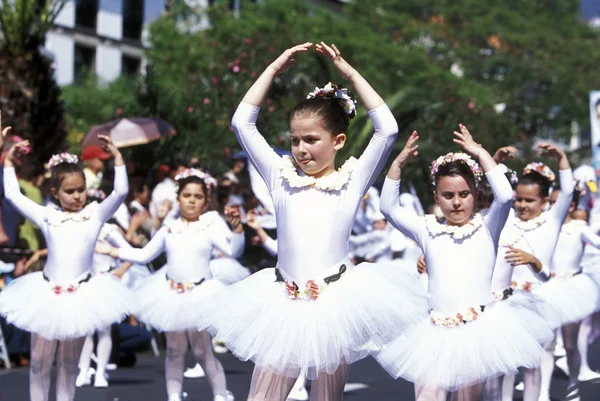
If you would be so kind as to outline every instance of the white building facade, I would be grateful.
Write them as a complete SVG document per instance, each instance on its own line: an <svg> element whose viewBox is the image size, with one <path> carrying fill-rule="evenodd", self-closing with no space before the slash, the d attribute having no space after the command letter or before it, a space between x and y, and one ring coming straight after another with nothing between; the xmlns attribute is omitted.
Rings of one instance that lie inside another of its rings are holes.
<svg viewBox="0 0 600 401"><path fill-rule="evenodd" d="M73 83L84 70L95 73L101 80L107 82L113 80L124 74L135 74L140 71L142 64L143 50L149 24L161 15L165 8L164 0L68 0L55 22L55 27L46 34L45 48L54 58L56 79L59 85L67 85Z"/></svg>

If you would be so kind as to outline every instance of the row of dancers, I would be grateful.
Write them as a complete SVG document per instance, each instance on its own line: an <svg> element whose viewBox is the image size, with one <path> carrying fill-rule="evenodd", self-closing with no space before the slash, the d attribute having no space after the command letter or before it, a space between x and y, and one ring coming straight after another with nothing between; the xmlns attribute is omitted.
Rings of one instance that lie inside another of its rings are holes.
<svg viewBox="0 0 600 401"><path fill-rule="evenodd" d="M33 401L48 400L51 363L57 362L57 401L74 398L78 362L86 337L131 314L167 335L166 386L169 401L181 400L184 356L189 345L209 380L215 401L233 400L221 364L213 354L210 333L224 342L238 358L255 362L248 400L285 400L299 377L311 380L311 400L341 400L350 365L371 354L391 375L414 381L417 401L444 401L448 391L460 400L502 399L503 377L524 368L525 401L535 401L546 396L542 378L555 332L561 327L569 361L570 385L576 382L580 362L571 350L579 322L600 308L598 276L579 270L584 241L599 242L583 224L567 220L574 192L573 177L567 156L549 143L538 146L543 155L558 159L560 184L553 207L544 212L554 174L541 163L530 164L513 191L503 169L462 124L453 139L463 152L445 154L432 163L431 172L435 201L443 218L420 216L400 204L401 169L418 154L418 133L412 133L388 172L381 194L380 211L384 219L417 245L425 257L429 285L425 290L415 266L400 269L393 261L355 263L349 256L349 239L364 198L385 165L395 143L398 126L390 109L359 72L344 60L335 45L315 44L316 51L331 61L343 78L347 79L368 111L375 134L359 159L351 158L336 170L335 155L346 143L350 119L356 114L356 101L347 89L331 84L316 89L290 111L291 156L279 156L259 133L256 123L261 105L274 79L295 63L295 57L314 48L311 42L289 48L269 65L244 96L231 121L238 141L269 191L278 237L270 246L278 256L277 267L262 270L228 287L213 279L209 264L215 250L236 258L245 244L240 214L234 207L226 210L225 219L205 208L209 192L203 171L187 170L177 180L178 218L163 225L144 248L134 248L101 232L128 192L123 157L107 136L102 138L115 160L114 190L104 201L86 205L85 178L73 155L60 154L51 159L51 188L60 209L36 205L20 193L12 163L28 144L26 140L9 149L4 166L5 194L19 212L39 226L48 244L48 258L43 272L29 274L12 282L0 295L0 312L10 322L32 333L30 396ZM168 264L143 282L133 294L112 275L93 272L95 252L132 264L146 264L164 251ZM563 256L554 250L564 233L569 253ZM485 181L491 192L486 205L480 205Z"/></svg>

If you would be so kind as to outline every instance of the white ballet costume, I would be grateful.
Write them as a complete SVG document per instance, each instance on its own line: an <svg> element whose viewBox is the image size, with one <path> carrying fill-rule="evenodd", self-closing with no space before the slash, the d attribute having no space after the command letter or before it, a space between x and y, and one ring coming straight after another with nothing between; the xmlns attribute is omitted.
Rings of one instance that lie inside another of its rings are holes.
<svg viewBox="0 0 600 401"><path fill-rule="evenodd" d="M223 367L213 353L210 335L205 331L196 330L200 316L199 311L215 303L213 296L225 286L218 280L213 279L210 267L211 254L215 248L233 257L238 257L244 250L244 234L231 232L217 212L208 212L201 215L198 221L189 223L179 220L170 221L162 227L144 248L118 248L118 255L120 259L143 264L150 262L163 252L167 253L167 265L151 276L137 289L136 294L140 303L139 320L160 331L166 332L167 348L165 368L167 393L170 401L181 399L185 355L189 344L197 360L205 371L216 400L233 400L232 394L227 391Z"/></svg>
<svg viewBox="0 0 600 401"><path fill-rule="evenodd" d="M106 369L112 348L111 325L97 331L96 363L94 387L108 387ZM86 337L79 360L79 375L77 378L77 387L91 384L91 376L89 373L94 347L94 335L91 334ZM107 223L102 226L99 236L96 241L101 242L105 241L116 247L130 246L119 230L117 225ZM115 269L119 267L119 261L107 255L95 253L93 259L93 275L111 274Z"/></svg>
<svg viewBox="0 0 600 401"><path fill-rule="evenodd" d="M222 251L217 248L215 248L212 253L212 257L209 263L210 270L213 278L219 281L226 286L242 280L246 278L251 274L248 268L244 267L237 259ZM220 220L215 219L215 224L221 225L224 232L229 230L224 220L219 216Z"/></svg>
<svg viewBox="0 0 600 401"><path fill-rule="evenodd" d="M124 166L116 166L114 190L103 202L90 204L78 213L65 213L51 206L40 206L21 194L14 168L4 168L5 195L23 216L33 221L40 229L45 238L49 250L46 264L43 271L28 274L13 281L0 295L0 313L11 323L24 330L32 332L32 357L30 371L30 396L32 401L47 400L50 382L50 373L55 356L58 368L57 383L57 401L73 400L78 361L85 336L121 320L126 316L135 312L130 291L120 283L118 279L109 275L92 275L94 249L97 237L103 224L112 216L123 201L128 191L127 174Z"/></svg>
<svg viewBox="0 0 600 401"><path fill-rule="evenodd" d="M397 123L386 105L369 111L376 132L359 160L351 158L338 170L322 178L303 175L288 156L278 157L258 131L255 124L260 108L242 102L234 115L232 124L241 145L267 184L274 202L277 222L278 266L262 270L222 291L212 309L202 319L202 328L208 327L240 359L253 361L256 366L249 399L285 399L296 378L302 373L314 381L312 392L327 392L327 379L334 386L343 388L349 364L368 355L370 347L381 346L401 334L426 314L426 294L420 287L416 273L402 275L394 283L382 275L378 264L365 263L355 266L348 258L348 243L357 210L365 194L383 167L392 148L397 131Z"/></svg>
<svg viewBox="0 0 600 401"><path fill-rule="evenodd" d="M418 217L400 206L398 197L400 182L386 178L382 193L382 211L393 225L420 245L425 255L429 274L429 290L431 297L431 307L430 316L426 318L406 337L401 337L378 353L374 353L376 360L395 378L402 377L428 389L444 389L452 391L482 382L491 377L514 371L521 366L538 366L544 350L537 342L537 329L530 329L522 319L526 318L525 306L518 302L494 302L491 284L500 234L510 211L513 193L509 183L500 168L496 167L487 172L486 176L494 194L494 201L489 209L474 215L470 222L460 227L439 223L433 215Z"/></svg>
<svg viewBox="0 0 600 401"><path fill-rule="evenodd" d="M561 230L570 208L574 187L572 169L559 170L560 193L554 205L550 210L543 212L538 216L527 221L523 221L516 216L512 217L507 224L507 227L513 228L519 231L531 247L533 253L541 262L545 266L551 266L552 259ZM554 297L542 289L551 282L544 283L529 269L514 269L512 283L512 287L531 291L552 306ZM541 370L540 401L549 399L550 380L554 366L554 360L550 348L554 348L552 343L548 345L546 354L543 358L541 364L537 366L531 374L539 375ZM555 329L561 326L561 315L556 308L552 308L553 312L547 318L548 323ZM504 390L510 394L511 386L506 385Z"/></svg>

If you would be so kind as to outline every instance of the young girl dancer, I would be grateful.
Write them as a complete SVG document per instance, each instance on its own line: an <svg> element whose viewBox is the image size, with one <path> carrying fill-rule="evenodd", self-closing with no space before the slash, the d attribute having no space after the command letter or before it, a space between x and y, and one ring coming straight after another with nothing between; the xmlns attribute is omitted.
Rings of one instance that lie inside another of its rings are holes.
<svg viewBox="0 0 600 401"><path fill-rule="evenodd" d="M275 205L279 262L277 269L264 269L222 291L214 307L202 321L214 331L241 360L254 360L255 366L248 400L284 401L302 371L312 381L311 400L341 400L350 363L368 355L369 348L386 343L422 317L426 306L426 298L415 272L408 273L395 283L383 278L377 266L366 263L355 267L348 258L348 242L357 208L386 161L397 133L397 125L389 109L363 77L342 58L338 49L320 42L315 49L330 59L343 77L350 81L367 108L376 132L359 160L351 158L337 171L334 162L336 152L344 146L350 118L355 114L355 103L346 90L330 84L321 89L317 89L290 111L290 127L293 158L278 156L259 133L256 126L259 108L276 76L294 64L294 55L310 50L312 43L307 43L288 49L268 67L246 94L234 115L232 123L238 139L268 186Z"/></svg>
<svg viewBox="0 0 600 401"><path fill-rule="evenodd" d="M51 171L50 181L52 194L59 204L61 209L40 206L21 194L15 174L13 163L20 149L27 145L27 141L17 144L8 152L4 166L4 183L6 196L23 216L33 221L41 230L48 246L48 257L43 272L31 273L16 280L0 294L0 311L9 322L32 333L30 380L30 397L32 401L46 401L49 394L51 368L55 359L58 367L57 382L57 401L71 401L74 396L78 362L85 336L121 320L133 311L130 293L117 279L109 275L92 275L92 261L96 239L102 226L114 213L127 194L128 190L126 171L121 154L108 137L101 137L115 160L115 179L113 192L101 203L93 203L85 207L86 196L84 175L75 155L65 154L53 156L49 164Z"/></svg>
<svg viewBox="0 0 600 401"><path fill-rule="evenodd" d="M446 391L460 389L457 395L464 400L479 400L483 381L491 377L516 370L520 366L536 366L544 351L526 320L526 305L504 302L494 303L491 286L492 277L500 233L508 216L512 199L512 187L487 151L475 142L466 127L462 125L454 140L467 152L479 160L480 165L464 153L448 154L433 161L431 169L435 199L445 218L445 223L438 223L434 216L419 217L399 206L399 194L401 170L408 161L417 154L417 133L412 134L403 150L392 164L383 187L381 199L381 210L393 225L420 245L426 257L432 308L429 318L424 319L408 337L401 337L374 356L393 377L401 376L416 383L416 400L446 400ZM476 183L484 171L494 195L493 205L482 213L474 213L477 192Z"/></svg>
<svg viewBox="0 0 600 401"><path fill-rule="evenodd" d="M227 391L224 371L220 361L213 355L211 338L207 331L197 331L198 310L213 302L210 296L223 286L218 280L213 280L209 265L212 252L216 248L234 257L240 256L244 246L244 237L239 214L234 211L228 211L227 218L233 229L233 234L226 226L217 212L204 213L207 205L207 188L200 171L189 169L176 176L177 188L177 200L181 218L164 225L144 248L115 248L106 244L97 247L97 251L121 259L144 264L150 262L164 251L167 255L167 265L147 280L136 292L140 302L139 319L157 330L166 332L167 348L165 365L166 385L169 401L181 401L184 359L189 343L196 359L205 371L216 401L233 401L233 395Z"/></svg>
<svg viewBox="0 0 600 401"><path fill-rule="evenodd" d="M544 298L558 312L569 373L568 389L577 384L581 363L577 342L581 320L595 312L600 307L600 288L595 280L588 274L582 273L581 262L586 243L600 249L600 238L589 227L585 221L571 218L579 201L579 190L573 192L573 198L565 222L562 226L551 264L552 279L538 289L537 294ZM551 380L552 370L548 369L544 374L550 375L542 378L542 383L548 386L542 388L543 396L548 395ZM550 197L550 203L554 204L560 196L560 190L554 190Z"/></svg>

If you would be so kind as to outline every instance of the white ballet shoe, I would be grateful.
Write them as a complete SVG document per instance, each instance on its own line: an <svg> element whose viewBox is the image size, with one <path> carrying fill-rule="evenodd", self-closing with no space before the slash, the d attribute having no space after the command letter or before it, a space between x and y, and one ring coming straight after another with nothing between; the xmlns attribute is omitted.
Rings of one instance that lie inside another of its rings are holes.
<svg viewBox="0 0 600 401"><path fill-rule="evenodd" d="M306 401L309 400L309 395L305 387L294 387L288 396L288 400L302 401Z"/></svg>
<svg viewBox="0 0 600 401"><path fill-rule="evenodd" d="M543 395L541 394L538 399L538 401L551 401L551 400L548 394L543 394Z"/></svg>
<svg viewBox="0 0 600 401"><path fill-rule="evenodd" d="M515 386L515 390L520 391L524 391L524 382L520 381L522 382L517 383Z"/></svg>
<svg viewBox="0 0 600 401"><path fill-rule="evenodd" d="M108 363L106 366L106 370L111 371L113 371L117 369L117 364L113 363Z"/></svg>
<svg viewBox="0 0 600 401"><path fill-rule="evenodd" d="M226 391L226 395L218 395L214 396L214 401L234 401L235 399L234 395L229 391Z"/></svg>
<svg viewBox="0 0 600 401"><path fill-rule="evenodd" d="M89 370L86 372L80 371L76 379L76 387L81 388L79 387L87 386L91 385L91 375L87 372L89 372Z"/></svg>
<svg viewBox="0 0 600 401"><path fill-rule="evenodd" d="M109 385L106 376L108 375L100 375L96 374L94 380L94 387L97 388L107 388Z"/></svg>
<svg viewBox="0 0 600 401"><path fill-rule="evenodd" d="M169 396L168 401L182 401L182 396L179 394L173 394Z"/></svg>
<svg viewBox="0 0 600 401"><path fill-rule="evenodd" d="M184 377L189 378L200 378L205 377L205 373L203 369L199 363L196 363L195 367L189 368L184 372Z"/></svg>
<svg viewBox="0 0 600 401"><path fill-rule="evenodd" d="M229 352L229 350L223 342L215 339L213 339L213 351L218 354L225 354Z"/></svg>
<svg viewBox="0 0 600 401"><path fill-rule="evenodd" d="M580 401L579 390L579 386L572 386L574 387L569 387L567 391L567 395L565 398L565 400L574 401Z"/></svg>
<svg viewBox="0 0 600 401"><path fill-rule="evenodd" d="M589 369L585 369L580 371L578 378L579 381L588 381L596 379L600 379L600 373Z"/></svg>
<svg viewBox="0 0 600 401"><path fill-rule="evenodd" d="M559 369L567 376L569 376L569 369L566 356L561 358L557 359L555 363L555 366Z"/></svg>

